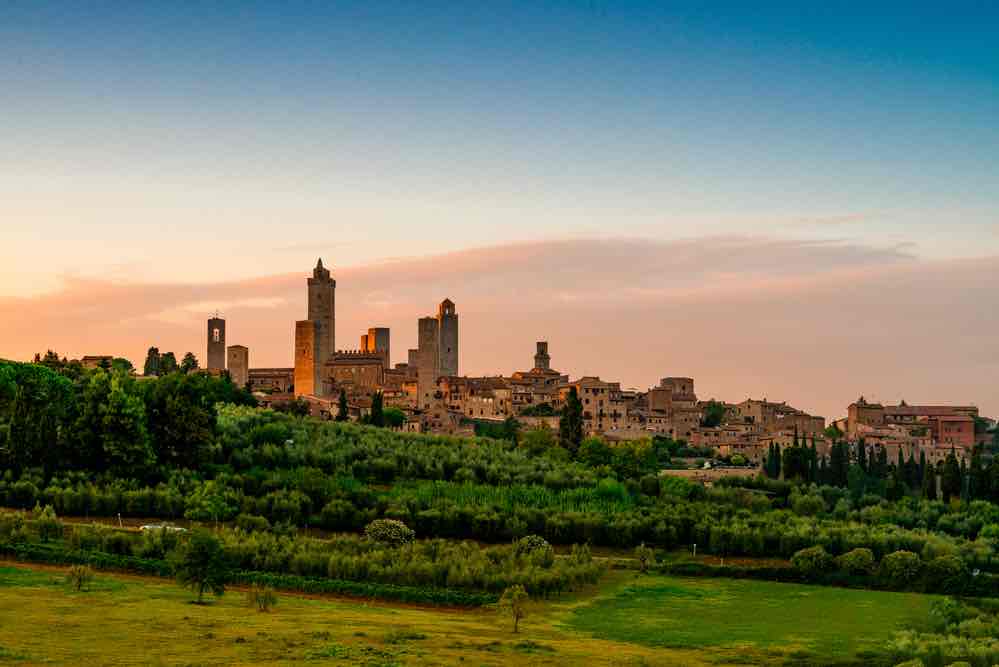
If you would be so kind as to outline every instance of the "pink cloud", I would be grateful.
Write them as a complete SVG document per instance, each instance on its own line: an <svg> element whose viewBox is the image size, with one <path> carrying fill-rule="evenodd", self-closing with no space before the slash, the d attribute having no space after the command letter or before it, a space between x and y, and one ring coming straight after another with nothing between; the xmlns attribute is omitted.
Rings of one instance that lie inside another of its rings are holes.
<svg viewBox="0 0 999 667"><path fill-rule="evenodd" d="M334 271L337 282L337 346L356 348L359 334L369 326L391 326L394 360L405 360L405 349L415 344L416 317L431 313L446 295L459 304L463 373L496 374L530 366L534 340L549 339L555 366L573 375L595 374L643 389L668 374L695 376L700 395L738 401L748 396L785 400L828 417L843 414L846 404L862 393L888 400L976 403L988 414L999 414L999 395L993 383L999 368L999 315L991 305L999 288L995 259L928 262L902 252L842 243L795 242L753 238L719 238L669 242L627 239L525 243L474 249L432 257L389 261ZM211 284L142 284L65 278L59 291L32 298L0 298L0 356L24 359L49 347L68 355L119 354L141 363L147 346L204 356L204 320L217 304L228 320L228 342L248 345L253 366L290 365L294 322L305 314L305 280L316 257L305 256L302 273Z"/></svg>

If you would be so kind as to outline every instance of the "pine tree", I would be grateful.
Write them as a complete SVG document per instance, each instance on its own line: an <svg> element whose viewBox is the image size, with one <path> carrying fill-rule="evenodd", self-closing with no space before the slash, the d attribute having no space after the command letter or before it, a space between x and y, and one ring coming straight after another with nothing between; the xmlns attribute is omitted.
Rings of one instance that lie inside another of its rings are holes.
<svg viewBox="0 0 999 667"><path fill-rule="evenodd" d="M339 422L343 422L347 421L349 417L347 397L345 392L342 388L338 400L338 408L335 420Z"/></svg>

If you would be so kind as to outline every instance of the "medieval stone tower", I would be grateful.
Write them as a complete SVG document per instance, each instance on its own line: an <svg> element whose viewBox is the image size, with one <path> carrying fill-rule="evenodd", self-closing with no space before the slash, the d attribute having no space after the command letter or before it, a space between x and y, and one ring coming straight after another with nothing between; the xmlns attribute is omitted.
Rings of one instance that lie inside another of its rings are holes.
<svg viewBox="0 0 999 667"><path fill-rule="evenodd" d="M417 378L418 399L417 404L420 409L429 407L436 389L436 382L439 375L439 323L436 317L423 317L418 320Z"/></svg>
<svg viewBox="0 0 999 667"><path fill-rule="evenodd" d="M330 271L325 268L320 257L313 272L313 277L308 279L308 314L307 319L316 322L316 333L318 340L319 363L321 364L332 358L335 351L335 280L331 279Z"/></svg>
<svg viewBox="0 0 999 667"><path fill-rule="evenodd" d="M534 357L534 368L540 370L550 370L550 356L548 352L548 341L536 341L536 353Z"/></svg>
<svg viewBox="0 0 999 667"><path fill-rule="evenodd" d="M459 372L458 355L458 316L455 311L455 304L449 299L445 299L439 306L437 319L439 323L439 376L457 376Z"/></svg>
<svg viewBox="0 0 999 667"><path fill-rule="evenodd" d="M335 350L335 290L336 284L320 258L308 282L308 319L296 322L295 339L295 365L294 376L296 396L321 394L323 390L321 379L321 372L324 364L333 357Z"/></svg>
<svg viewBox="0 0 999 667"><path fill-rule="evenodd" d="M225 320L217 314L207 320L207 345L206 368L210 370L216 370L220 371L226 368Z"/></svg>

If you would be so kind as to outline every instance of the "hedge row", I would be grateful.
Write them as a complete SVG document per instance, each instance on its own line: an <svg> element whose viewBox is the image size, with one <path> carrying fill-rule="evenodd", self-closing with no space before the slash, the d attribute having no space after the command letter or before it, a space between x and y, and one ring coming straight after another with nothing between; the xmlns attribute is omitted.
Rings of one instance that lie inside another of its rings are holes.
<svg viewBox="0 0 999 667"><path fill-rule="evenodd" d="M455 606L478 607L496 603L498 598L495 594L468 592L458 590L350 581L242 570L229 572L229 582L237 584L261 584L284 590L343 595L439 606ZM58 565L87 565L98 570L123 571L168 578L173 576L173 568L166 560L152 559L90 551L72 550L52 543L0 542L0 556L20 561Z"/></svg>
<svg viewBox="0 0 999 667"><path fill-rule="evenodd" d="M372 598L419 604L426 604L438 606L459 606L474 607L495 604L499 597L493 594L469 592L451 589L420 587L308 577L290 574L280 574L242 570L231 573L230 582L249 585L255 584L269 586L277 589L316 593L344 595L355 597Z"/></svg>
<svg viewBox="0 0 999 667"><path fill-rule="evenodd" d="M793 567L781 567L769 566L759 567L732 565L714 565L690 561L662 563L658 569L661 573L676 576L692 576L763 580L786 583L804 583L827 586L850 588L884 590L899 590L875 575L860 575L837 571L808 576ZM999 597L999 576L987 573L981 573L977 576L970 578L960 594L969 597ZM948 590L938 590L933 581L925 581L921 578L913 581L909 589L929 593L955 593Z"/></svg>

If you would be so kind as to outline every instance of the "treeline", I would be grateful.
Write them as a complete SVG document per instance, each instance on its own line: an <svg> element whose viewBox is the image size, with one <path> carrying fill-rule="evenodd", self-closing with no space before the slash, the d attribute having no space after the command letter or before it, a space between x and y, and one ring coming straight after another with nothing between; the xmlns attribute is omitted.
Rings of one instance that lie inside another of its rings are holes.
<svg viewBox="0 0 999 667"><path fill-rule="evenodd" d="M900 448L896 461L890 461L886 450L882 445L868 446L862 439L854 445L843 442L833 442L828 457L818 455L814 439L810 443L796 434L792 446L783 449L772 443L763 464L763 470L768 478L848 488L858 495L873 493L894 501L907 496L935 500L939 497L947 503L952 499L999 501L999 457L992 456L987 464L981 448L974 449L969 466L963 458L959 461L953 448L944 460L935 465L928 463L924 452L916 459L911 450L908 459Z"/></svg>
<svg viewBox="0 0 999 667"><path fill-rule="evenodd" d="M213 461L217 427L217 404L254 405L255 401L248 392L235 386L228 377L175 373L163 377L138 380L123 371L100 369L89 371L69 364L53 368L44 364L25 364L0 361L0 468L17 473L37 466L48 476L62 470L108 471L117 476L144 479L164 478L172 468L194 468Z"/></svg>
<svg viewBox="0 0 999 667"><path fill-rule="evenodd" d="M416 541L406 525L391 520L369 524L366 536L342 535L329 540L297 536L294 531L275 532L258 523L248 522L243 527L216 531L215 538L220 542L225 569L231 573L263 572L313 579L375 583L414 588L446 589L495 594L512 585L522 585L532 596L545 597L598 581L603 567L594 561L587 546L575 546L569 556L556 557L551 545L537 536L528 536L508 545L482 547L472 542L451 542L439 539ZM31 520L19 513L0 514L0 549L32 551L23 545L50 545L34 551L78 554L75 562L92 562L104 558L123 563L131 563L130 568L161 575L188 537L185 533L162 528L135 533L97 525L63 525L49 508L35 512Z"/></svg>

